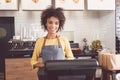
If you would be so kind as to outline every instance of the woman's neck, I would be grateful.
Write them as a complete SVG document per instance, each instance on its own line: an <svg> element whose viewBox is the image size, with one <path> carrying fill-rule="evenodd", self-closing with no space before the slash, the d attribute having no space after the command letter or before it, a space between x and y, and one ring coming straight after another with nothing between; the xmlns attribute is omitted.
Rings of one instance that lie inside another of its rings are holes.
<svg viewBox="0 0 120 80"><path fill-rule="evenodd" d="M49 39L53 39L57 37L57 34L47 34L46 38Z"/></svg>

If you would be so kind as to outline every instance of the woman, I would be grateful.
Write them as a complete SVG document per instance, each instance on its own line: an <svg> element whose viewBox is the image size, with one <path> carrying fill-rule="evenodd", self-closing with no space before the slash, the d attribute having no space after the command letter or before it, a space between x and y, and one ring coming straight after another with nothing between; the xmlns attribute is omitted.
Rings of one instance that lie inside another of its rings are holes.
<svg viewBox="0 0 120 80"><path fill-rule="evenodd" d="M51 7L42 12L41 19L41 25L43 26L44 30L46 30L48 32L46 36L38 39L36 42L33 54L31 61L32 67L35 68L39 68L38 72L38 76L40 80L47 80L45 79L44 70L44 62L47 60L53 60L68 59L74 59L73 54L72 54L69 42L66 38L57 34L57 32L62 30L65 22L65 17L62 11L64 10L61 8L57 8ZM41 56L41 57L43 61L43 62L38 61L39 56Z"/></svg>

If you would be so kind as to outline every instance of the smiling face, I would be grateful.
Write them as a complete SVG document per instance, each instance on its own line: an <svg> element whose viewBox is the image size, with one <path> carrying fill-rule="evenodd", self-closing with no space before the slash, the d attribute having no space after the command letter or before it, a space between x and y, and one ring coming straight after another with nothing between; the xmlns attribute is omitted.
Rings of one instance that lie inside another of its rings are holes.
<svg viewBox="0 0 120 80"><path fill-rule="evenodd" d="M46 27L47 25L47 30L49 34L54 34L58 31L59 27L59 22L58 18L51 16L53 17L48 18L47 20Z"/></svg>

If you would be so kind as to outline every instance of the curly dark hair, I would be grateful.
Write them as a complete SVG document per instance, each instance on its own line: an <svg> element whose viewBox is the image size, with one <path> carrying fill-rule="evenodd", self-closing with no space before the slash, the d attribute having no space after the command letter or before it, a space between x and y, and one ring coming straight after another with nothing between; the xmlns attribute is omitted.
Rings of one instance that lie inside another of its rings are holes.
<svg viewBox="0 0 120 80"><path fill-rule="evenodd" d="M58 31L59 31L63 30L64 24L66 19L64 15L63 10L62 8L58 8L50 7L48 8L42 12L41 17L41 24L43 29L44 27L44 30L47 30L47 26L46 25L48 17L49 18L53 16L57 18L59 21L59 27Z"/></svg>

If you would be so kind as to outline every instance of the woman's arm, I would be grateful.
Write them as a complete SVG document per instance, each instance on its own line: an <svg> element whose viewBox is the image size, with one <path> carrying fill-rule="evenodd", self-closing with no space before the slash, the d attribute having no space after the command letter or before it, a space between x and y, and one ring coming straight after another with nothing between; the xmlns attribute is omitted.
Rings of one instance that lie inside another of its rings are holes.
<svg viewBox="0 0 120 80"><path fill-rule="evenodd" d="M65 42L64 46L65 44L64 48L65 54L68 59L74 59L74 57L71 49L70 44L67 38L64 38L64 44Z"/></svg>
<svg viewBox="0 0 120 80"><path fill-rule="evenodd" d="M40 58L40 55L42 47L43 39L38 39L36 42L33 53L31 60L31 64L33 69L37 67L43 67L44 65L42 61L42 58Z"/></svg>
<svg viewBox="0 0 120 80"><path fill-rule="evenodd" d="M44 67L44 63L40 62L36 63L34 66L35 68Z"/></svg>

